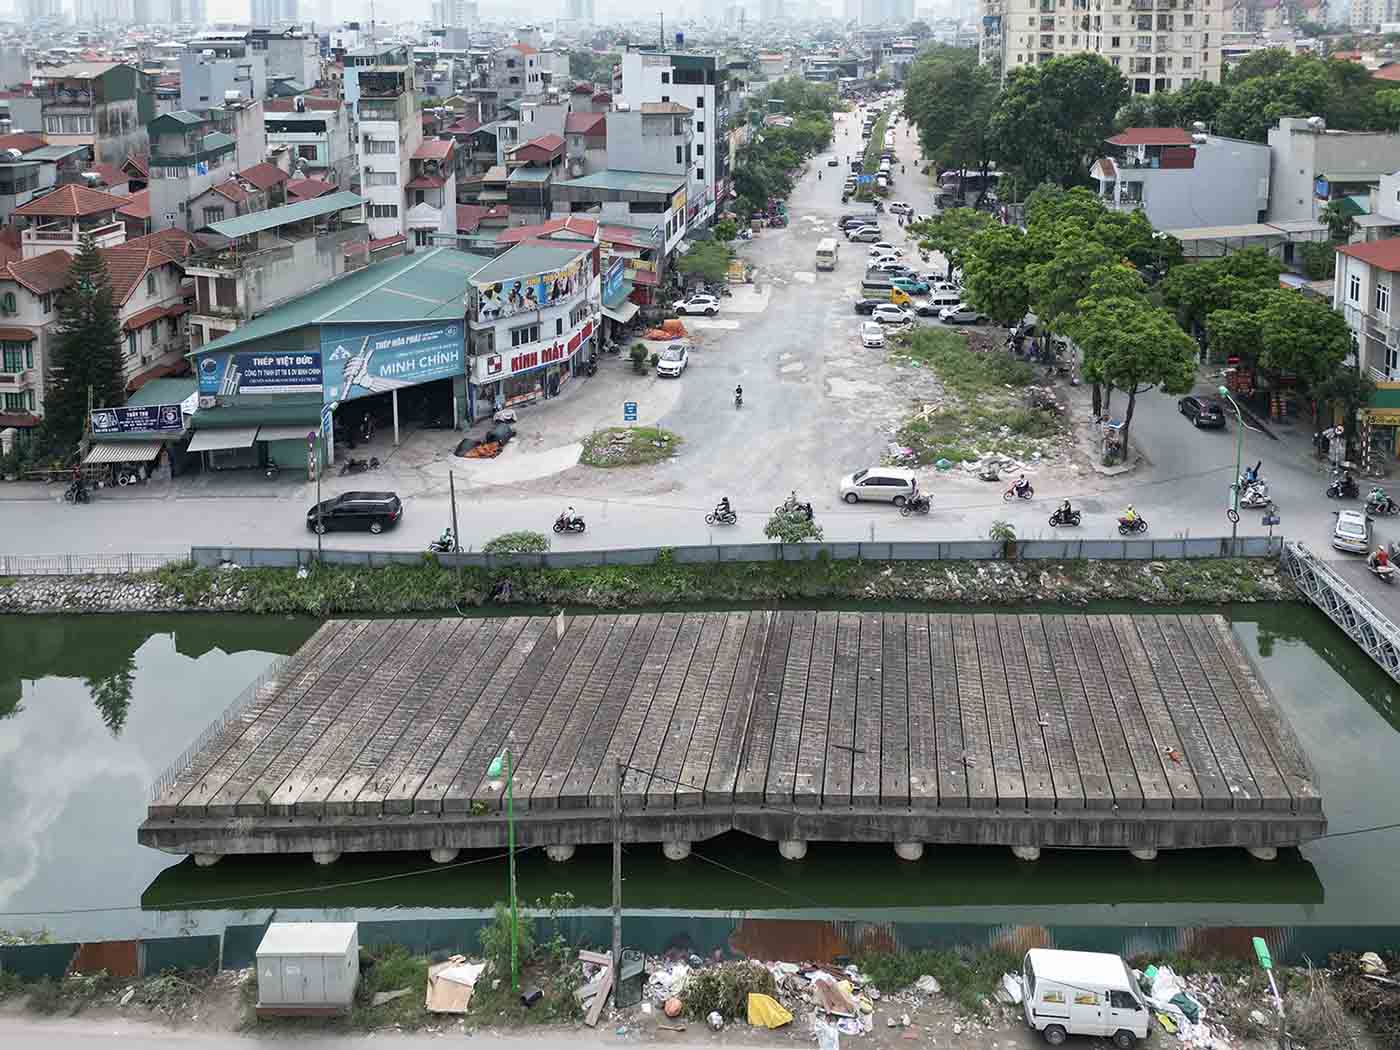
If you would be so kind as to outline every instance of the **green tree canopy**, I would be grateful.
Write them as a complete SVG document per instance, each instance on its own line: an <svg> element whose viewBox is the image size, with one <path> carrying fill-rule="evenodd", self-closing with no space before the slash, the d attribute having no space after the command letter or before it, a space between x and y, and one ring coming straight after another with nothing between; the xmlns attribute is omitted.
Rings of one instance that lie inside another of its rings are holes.
<svg viewBox="0 0 1400 1050"><path fill-rule="evenodd" d="M978 64L975 50L938 45L923 53L909 68L904 97L904 115L918 128L923 151L942 169L987 171L990 167L994 149L989 122L999 92L991 68Z"/></svg>
<svg viewBox="0 0 1400 1050"><path fill-rule="evenodd" d="M1221 259L1177 265L1170 270L1160 286L1164 302L1177 310L1183 325L1204 325L1209 314L1216 310L1230 308L1240 294L1277 287L1277 279L1283 268L1281 263L1259 248L1250 248Z"/></svg>
<svg viewBox="0 0 1400 1050"><path fill-rule="evenodd" d="M89 390L94 408L120 406L125 400L121 334L106 265L91 236L84 234L70 271L70 284L61 297L56 339L52 347L50 384L45 399L45 425L54 442L65 450L72 448L84 431L89 409Z"/></svg>
<svg viewBox="0 0 1400 1050"><path fill-rule="evenodd" d="M694 243L689 250L679 256L676 267L680 272L689 276L698 276L708 282L718 282L726 279L732 253L727 245L717 240Z"/></svg>
<svg viewBox="0 0 1400 1050"><path fill-rule="evenodd" d="M954 208L943 211L932 218L921 220L911 227L911 232L919 238L919 246L925 250L943 252L954 268L962 268L965 262L967 249L974 236L991 225L993 221L988 214L968 208Z"/></svg>
<svg viewBox="0 0 1400 1050"><path fill-rule="evenodd" d="M967 300L1000 324L1012 325L1020 322L1029 308L1030 297L1026 271L1031 259L1028 235L1016 226L994 224L988 226L973 236L964 255L962 264L964 288Z"/></svg>

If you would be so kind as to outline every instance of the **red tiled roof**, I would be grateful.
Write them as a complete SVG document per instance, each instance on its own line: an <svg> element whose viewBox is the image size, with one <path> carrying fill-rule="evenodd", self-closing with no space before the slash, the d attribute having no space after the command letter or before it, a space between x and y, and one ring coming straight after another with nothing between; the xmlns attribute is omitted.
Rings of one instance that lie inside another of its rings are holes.
<svg viewBox="0 0 1400 1050"><path fill-rule="evenodd" d="M246 189L233 177L225 182L212 187L211 190L234 203L244 203L253 195Z"/></svg>
<svg viewBox="0 0 1400 1050"><path fill-rule="evenodd" d="M330 183L323 180L310 178L292 180L287 183L286 190L290 201L297 201L313 199L334 191L336 187Z"/></svg>
<svg viewBox="0 0 1400 1050"><path fill-rule="evenodd" d="M474 117L463 115L442 129L443 133L458 134L470 134L482 127L482 122Z"/></svg>
<svg viewBox="0 0 1400 1050"><path fill-rule="evenodd" d="M22 248L18 243L13 243L11 238L0 234L0 272L12 262L21 261L23 257ZM18 234L18 229L14 227L9 227L5 229Z"/></svg>
<svg viewBox="0 0 1400 1050"><path fill-rule="evenodd" d="M171 228L126 241L122 248L130 248L134 246L142 246L155 249L174 260L181 260L202 247L200 239L182 230Z"/></svg>
<svg viewBox="0 0 1400 1050"><path fill-rule="evenodd" d="M176 262L175 258L158 248L147 238L140 238L134 241L110 248L100 249L110 276L114 302L119 305L126 302L149 270Z"/></svg>
<svg viewBox="0 0 1400 1050"><path fill-rule="evenodd" d="M613 101L611 93L604 91L596 92L592 97L592 101L596 103Z"/></svg>
<svg viewBox="0 0 1400 1050"><path fill-rule="evenodd" d="M534 47L518 41L508 45L508 48L514 49L523 55L530 55L538 53Z"/></svg>
<svg viewBox="0 0 1400 1050"><path fill-rule="evenodd" d="M541 150L547 153L552 153L556 152L564 147L565 141L559 134L549 133L526 142L514 148L511 152L516 153L526 149L533 148Z"/></svg>
<svg viewBox="0 0 1400 1050"><path fill-rule="evenodd" d="M653 242L649 240L642 240L639 232L626 227L605 225L601 229L599 236L601 241L612 244L643 249L653 247Z"/></svg>
<svg viewBox="0 0 1400 1050"><path fill-rule="evenodd" d="M1188 146L1192 144L1191 134L1183 129L1162 127L1141 127L1126 129L1121 133L1106 140L1111 144L1122 146L1152 145L1157 146Z"/></svg>
<svg viewBox="0 0 1400 1050"><path fill-rule="evenodd" d="M270 163L265 162L253 166L237 173L239 178L249 183L262 191L266 191L287 181L290 177L282 169Z"/></svg>
<svg viewBox="0 0 1400 1050"><path fill-rule="evenodd" d="M166 314L166 308L158 306L153 306L140 311L125 320L122 325L123 330L129 331L136 330L165 318Z"/></svg>
<svg viewBox="0 0 1400 1050"><path fill-rule="evenodd" d="M29 259L11 263L6 268L7 275L35 294L44 294L58 291L67 285L69 269L72 263L72 257L62 250L57 249Z"/></svg>
<svg viewBox="0 0 1400 1050"><path fill-rule="evenodd" d="M498 205L491 207L467 204L458 204L457 209L457 227L458 233L471 233L478 229L483 220L493 218L508 218L510 213L509 205Z"/></svg>
<svg viewBox="0 0 1400 1050"><path fill-rule="evenodd" d="M0 150L19 149L23 154L47 145L46 139L40 135L23 132L17 132L0 136Z"/></svg>
<svg viewBox="0 0 1400 1050"><path fill-rule="evenodd" d="M576 234L582 240L592 241L598 229L597 220L580 216L569 216L564 218L554 219L538 224L514 227L504 231L497 237L497 243L512 243L540 239L557 246L559 242L546 240L551 234L562 233Z"/></svg>
<svg viewBox="0 0 1400 1050"><path fill-rule="evenodd" d="M406 241L406 236L402 234L383 238L369 240L369 248L371 252Z"/></svg>
<svg viewBox="0 0 1400 1050"><path fill-rule="evenodd" d="M430 139L425 139L413 155L413 159L425 160L430 159L444 159L450 156L455 145L454 140Z"/></svg>
<svg viewBox="0 0 1400 1050"><path fill-rule="evenodd" d="M405 189L413 190L416 189L440 189L444 187L446 182L445 178L439 176L425 175L419 175L411 180L405 185Z"/></svg>
<svg viewBox="0 0 1400 1050"><path fill-rule="evenodd" d="M303 95L306 111L328 111L341 109L341 99L307 95ZM296 112L293 98L288 98L264 100L264 112Z"/></svg>
<svg viewBox="0 0 1400 1050"><path fill-rule="evenodd" d="M84 171L98 174L104 183L109 187L126 186L129 182L131 177L118 166L109 164L98 163L86 167Z"/></svg>
<svg viewBox="0 0 1400 1050"><path fill-rule="evenodd" d="M151 216L151 212L149 196L149 190L142 190L130 195L128 202L118 209L118 214L130 218L140 220L148 220Z"/></svg>
<svg viewBox="0 0 1400 1050"><path fill-rule="evenodd" d="M140 175L144 177L149 176L149 156L140 154L129 154L123 164L123 167L131 166Z"/></svg>
<svg viewBox="0 0 1400 1050"><path fill-rule="evenodd" d="M606 135L606 113L600 112L580 112L567 115L564 129L566 134L579 134L587 136Z"/></svg>
<svg viewBox="0 0 1400 1050"><path fill-rule="evenodd" d="M1396 81L1400 81L1400 63L1392 63L1375 70L1371 75L1372 79L1392 82Z"/></svg>
<svg viewBox="0 0 1400 1050"><path fill-rule="evenodd" d="M101 191L74 184L70 184L59 188L14 210L13 215L24 217L32 216L47 217L78 217L116 210L126 203L124 199Z"/></svg>
<svg viewBox="0 0 1400 1050"><path fill-rule="evenodd" d="M1339 253L1352 257L1381 269L1392 272L1400 271L1400 238L1390 238L1371 242L1354 244L1338 248Z"/></svg>

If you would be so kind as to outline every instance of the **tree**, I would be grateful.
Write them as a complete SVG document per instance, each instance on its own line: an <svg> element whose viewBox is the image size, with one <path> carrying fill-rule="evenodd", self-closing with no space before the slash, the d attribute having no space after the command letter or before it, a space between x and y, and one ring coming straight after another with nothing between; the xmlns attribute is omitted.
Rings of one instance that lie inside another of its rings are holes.
<svg viewBox="0 0 1400 1050"><path fill-rule="evenodd" d="M1063 240L1056 244L1054 253L1046 261L1029 263L1025 272L1030 305L1040 320L1049 330L1058 331L1065 317L1079 308L1079 302L1088 296L1094 275L1116 261L1112 253L1099 242L1078 236L1078 226L1066 225L1063 229Z"/></svg>
<svg viewBox="0 0 1400 1050"><path fill-rule="evenodd" d="M1260 248L1250 248L1221 259L1177 265L1170 270L1160 286L1163 300L1177 311L1183 325L1190 327L1203 325L1208 315L1215 310L1228 308L1234 303L1236 296L1277 286L1277 279L1284 266Z"/></svg>
<svg viewBox="0 0 1400 1050"><path fill-rule="evenodd" d="M1332 379L1351 350L1351 333L1344 317L1325 302L1306 297L1291 289L1275 288L1257 294L1251 305L1258 319L1261 333L1258 363L1261 368L1296 377L1300 389L1308 396L1316 396Z"/></svg>
<svg viewBox="0 0 1400 1050"><path fill-rule="evenodd" d="M724 218L715 223L713 230L715 238L721 242L729 242L734 240L737 235L738 229L737 223L734 219Z"/></svg>
<svg viewBox="0 0 1400 1050"><path fill-rule="evenodd" d="M578 80L592 84L611 84L613 67L621 60L618 52L601 52L579 49L568 52L569 70L570 76Z"/></svg>
<svg viewBox="0 0 1400 1050"><path fill-rule="evenodd" d="M1295 246L1297 257L1301 264L1305 275L1311 280L1322 280L1334 277L1336 258L1336 244L1330 241L1322 242L1302 242Z"/></svg>
<svg viewBox="0 0 1400 1050"><path fill-rule="evenodd" d="M710 283L720 282L727 278L729 264L733 254L726 245L718 241L705 241L693 244L690 249L680 256L676 264L677 271L688 276L697 276Z"/></svg>
<svg viewBox="0 0 1400 1050"><path fill-rule="evenodd" d="M46 427L65 450L76 443L84 431L89 409L89 390L95 407L114 407L125 403L121 334L106 265L91 235L84 234L69 273L69 285L62 295L57 334L52 353L52 374L46 398Z"/></svg>
<svg viewBox="0 0 1400 1050"><path fill-rule="evenodd" d="M784 543L799 543L809 539L821 541L823 537L823 529L802 509L776 511L765 525L764 533L768 538Z"/></svg>
<svg viewBox="0 0 1400 1050"><path fill-rule="evenodd" d="M1331 200L1322 210L1319 216L1328 226L1329 238L1332 242L1341 243L1348 241L1355 229L1355 222L1352 216L1346 213L1340 200Z"/></svg>
<svg viewBox="0 0 1400 1050"><path fill-rule="evenodd" d="M994 147L989 124L997 93L997 84L990 67L978 65L976 52L970 49L938 46L922 54L909 69L904 97L904 115L918 128L923 151L942 169L986 171L990 169Z"/></svg>
<svg viewBox="0 0 1400 1050"><path fill-rule="evenodd" d="M972 238L964 255L962 266L964 287L968 301L994 320L1007 325L1019 324L1029 307L1029 292L1025 273L1030 259L1027 235L1016 226L989 225Z"/></svg>
<svg viewBox="0 0 1400 1050"><path fill-rule="evenodd" d="M968 208L953 208L942 212L936 216L916 222L909 231L919 238L920 249L943 252L954 269L963 267L968 246L976 234L992 225L993 220L988 214Z"/></svg>

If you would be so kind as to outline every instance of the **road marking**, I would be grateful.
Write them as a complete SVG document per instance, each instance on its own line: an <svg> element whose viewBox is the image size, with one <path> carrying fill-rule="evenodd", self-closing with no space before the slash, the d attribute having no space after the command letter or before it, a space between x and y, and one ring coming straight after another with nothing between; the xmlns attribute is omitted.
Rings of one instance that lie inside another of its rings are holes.
<svg viewBox="0 0 1400 1050"><path fill-rule="evenodd" d="M688 318L684 323L690 328L698 331L705 330L737 330L740 326L740 322L731 320L696 318L692 319Z"/></svg>
<svg viewBox="0 0 1400 1050"><path fill-rule="evenodd" d="M816 281L816 276L815 272L807 271L798 271L793 274L794 279L801 283L812 284Z"/></svg>

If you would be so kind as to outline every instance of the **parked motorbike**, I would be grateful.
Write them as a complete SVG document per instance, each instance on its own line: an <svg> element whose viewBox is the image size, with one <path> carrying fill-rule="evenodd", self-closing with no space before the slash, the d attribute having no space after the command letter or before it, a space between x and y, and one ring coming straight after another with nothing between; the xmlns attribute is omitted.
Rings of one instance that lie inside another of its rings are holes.
<svg viewBox="0 0 1400 1050"><path fill-rule="evenodd" d="M1081 522L1081 512L1073 509L1067 514L1059 507L1049 518L1049 526L1054 527L1078 527Z"/></svg>
<svg viewBox="0 0 1400 1050"><path fill-rule="evenodd" d="M1355 480L1349 477L1343 477L1335 474L1333 480L1326 490L1326 497L1335 499L1342 498L1349 499L1356 498L1359 494L1359 489Z"/></svg>
<svg viewBox="0 0 1400 1050"><path fill-rule="evenodd" d="M931 497L926 494L918 494L904 502L900 508L901 515L907 517L913 514L927 515L931 509Z"/></svg>
<svg viewBox="0 0 1400 1050"><path fill-rule="evenodd" d="M1366 512L1374 516L1390 516L1400 513L1400 504L1393 499L1381 488L1375 486L1368 495L1366 505Z"/></svg>
<svg viewBox="0 0 1400 1050"><path fill-rule="evenodd" d="M363 473L379 469L380 463L377 457L371 457L367 460L361 459L356 459L352 457L343 464L339 472L341 476Z"/></svg>
<svg viewBox="0 0 1400 1050"><path fill-rule="evenodd" d="M596 359L589 359L585 365L585 374L588 376L594 376L597 372L597 363Z"/></svg>
<svg viewBox="0 0 1400 1050"><path fill-rule="evenodd" d="M1024 500L1032 499L1034 495L1034 491L1033 487L1029 482L1019 488L1014 484L1003 493L1003 497L1004 501L1009 502L1017 498Z"/></svg>
<svg viewBox="0 0 1400 1050"><path fill-rule="evenodd" d="M71 504L87 504L90 499L89 492L84 482L79 479L71 482L64 494L65 501Z"/></svg>
<svg viewBox="0 0 1400 1050"><path fill-rule="evenodd" d="M809 522L813 517L813 509L811 503L799 501L794 490L785 501L774 509L775 514L803 513Z"/></svg>
<svg viewBox="0 0 1400 1050"><path fill-rule="evenodd" d="M726 511L722 511L717 507L714 511L706 515L705 519L706 525L712 525L716 524L725 525L733 525L737 523L737 513L732 508Z"/></svg>
<svg viewBox="0 0 1400 1050"><path fill-rule="evenodd" d="M140 473L136 468L125 466L118 466L115 471L115 479L120 487L124 487L139 483L142 479Z"/></svg>
<svg viewBox="0 0 1400 1050"><path fill-rule="evenodd" d="M553 524L554 533L573 532L585 532L586 525L582 516L578 515L571 518L561 513Z"/></svg>
<svg viewBox="0 0 1400 1050"><path fill-rule="evenodd" d="M1139 516L1131 521L1123 517L1118 518L1118 533L1125 536L1134 533L1145 533L1148 528L1148 523L1144 517Z"/></svg>
<svg viewBox="0 0 1400 1050"><path fill-rule="evenodd" d="M268 463L264 468L264 474L267 479L272 480L277 478L280 474L280 466L275 463Z"/></svg>
<svg viewBox="0 0 1400 1050"><path fill-rule="evenodd" d="M452 529L450 527L445 529L441 537L435 540L431 541L428 547L428 551L434 553L449 553L456 550L456 540Z"/></svg>

